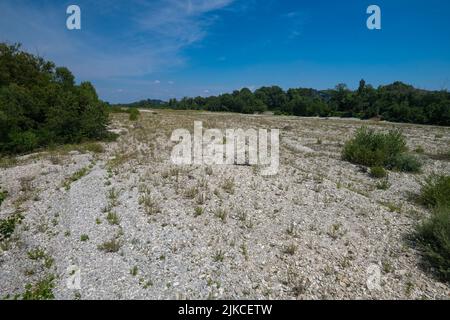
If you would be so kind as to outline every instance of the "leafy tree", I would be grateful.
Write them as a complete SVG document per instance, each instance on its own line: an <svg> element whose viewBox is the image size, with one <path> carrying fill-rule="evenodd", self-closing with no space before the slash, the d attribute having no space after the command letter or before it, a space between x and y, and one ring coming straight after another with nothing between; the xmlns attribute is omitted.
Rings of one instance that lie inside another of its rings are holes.
<svg viewBox="0 0 450 320"><path fill-rule="evenodd" d="M106 126L108 122L108 110L105 103L99 100L94 87L88 81L75 86L74 75L65 67L55 68L54 64L20 50L20 46L0 43L0 153L19 153L28 152L42 146L57 143L71 143L78 142L84 139L98 139L107 136Z"/></svg>

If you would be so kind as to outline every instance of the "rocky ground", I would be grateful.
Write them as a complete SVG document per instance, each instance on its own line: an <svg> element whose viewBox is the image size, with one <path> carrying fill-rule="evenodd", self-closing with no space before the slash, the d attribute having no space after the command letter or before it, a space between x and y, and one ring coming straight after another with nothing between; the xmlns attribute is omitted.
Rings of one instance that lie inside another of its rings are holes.
<svg viewBox="0 0 450 320"><path fill-rule="evenodd" d="M416 224L430 213L413 200L424 178L432 173L450 173L450 161L439 154L450 150L450 128L344 120L166 111L143 112L140 121L130 122L125 114L113 114L111 129L121 134L117 142L63 147L14 159L2 159L0 171L0 187L9 193L1 206L0 219L17 218L14 234L0 241L0 299L45 294L60 299L414 299L450 299L450 286L436 280L421 263L420 254L408 240ZM178 166L171 163L170 154L174 144L169 138L175 128L193 129L194 120L202 121L205 128L277 128L281 130L280 169L276 176L263 177L258 166ZM382 186L380 181L370 177L364 169L341 160L340 154L344 143L363 124L382 130L401 126L411 150L422 148L419 155L424 163L422 174L389 173L389 183ZM370 281L379 269L380 273L379 285L371 286ZM73 282L79 272L81 276L80 288Z"/></svg>

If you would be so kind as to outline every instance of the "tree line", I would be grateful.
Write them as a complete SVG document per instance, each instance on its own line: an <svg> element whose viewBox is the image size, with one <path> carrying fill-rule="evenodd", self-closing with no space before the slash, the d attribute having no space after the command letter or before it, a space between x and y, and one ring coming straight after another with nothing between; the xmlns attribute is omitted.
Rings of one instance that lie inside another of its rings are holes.
<svg viewBox="0 0 450 320"><path fill-rule="evenodd" d="M40 147L58 144L77 143L87 139L101 139L109 136L106 127L108 123L108 105L98 98L95 88L89 81L76 85L73 74L66 67L56 67L54 63L20 50L20 45L11 45L4 43L0 43L0 153L21 153L28 152Z"/></svg>
<svg viewBox="0 0 450 320"><path fill-rule="evenodd" d="M361 79L358 90L351 90L344 84L338 84L334 89L318 90L307 88L294 88L286 91L278 86L262 87L253 92L247 88L218 96L172 99L166 103L152 104L148 102L144 103L134 103L132 107L143 107L166 108L188 110L202 110L224 112L234 112L251 114L271 111L278 115L284 115L330 117L354 117L362 119L378 118L386 121L450 126L450 93L445 90L437 91L431 91L414 88L413 86L398 82L375 88Z"/></svg>

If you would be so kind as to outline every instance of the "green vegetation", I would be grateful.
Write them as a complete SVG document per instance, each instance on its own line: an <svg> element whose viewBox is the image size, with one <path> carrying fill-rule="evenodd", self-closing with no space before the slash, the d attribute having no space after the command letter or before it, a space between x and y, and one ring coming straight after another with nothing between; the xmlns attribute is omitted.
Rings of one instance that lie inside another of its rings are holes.
<svg viewBox="0 0 450 320"><path fill-rule="evenodd" d="M432 176L426 180L422 188L419 198L420 202L432 209L432 213L430 217L424 220L417 228L415 237L419 245L422 250L423 256L428 263L433 266L435 274L444 281L450 282L450 176Z"/></svg>
<svg viewBox="0 0 450 320"><path fill-rule="evenodd" d="M140 115L140 113L138 109L136 108L132 108L130 109L129 110L129 119L130 121L134 121L138 120L138 119Z"/></svg>
<svg viewBox="0 0 450 320"><path fill-rule="evenodd" d="M30 152L39 147L72 143L79 143L86 140L107 138L108 134L106 127L108 120L108 112L107 105L98 99L97 93L91 83L85 81L76 86L73 74L67 68L61 67L55 67L53 63L19 50L20 46L0 43L0 153L7 153L11 154Z"/></svg>
<svg viewBox="0 0 450 320"><path fill-rule="evenodd" d="M63 185L66 190L69 190L72 183L77 181L81 179L81 178L85 176L89 173L89 169L88 167L84 167L73 174L69 179L64 182L64 185Z"/></svg>
<svg viewBox="0 0 450 320"><path fill-rule="evenodd" d="M119 225L120 223L120 218L117 213L113 212L108 212L107 216L106 218L111 225Z"/></svg>
<svg viewBox="0 0 450 320"><path fill-rule="evenodd" d="M421 193L418 199L420 203L426 206L431 208L440 207L450 207L450 176L439 175L434 175L428 178L422 186Z"/></svg>
<svg viewBox="0 0 450 320"><path fill-rule="evenodd" d="M301 88L293 88L286 91L277 86L259 88L253 92L246 88L217 96L173 99L166 103L146 100L127 105L121 105L121 107L148 108L167 108L185 110L202 110L224 112L255 113L267 111L273 112L278 115L355 117L363 119L381 119L394 122L401 122L450 126L450 93L444 90L438 91L427 91L399 82L376 88L361 80L357 90L351 90L344 84L338 84L334 89L320 90Z"/></svg>
<svg viewBox="0 0 450 320"><path fill-rule="evenodd" d="M420 162L414 157L405 153L407 150L406 141L400 130L392 130L386 133L382 132L375 132L374 130L363 127L357 131L355 136L345 144L342 155L343 159L352 163L366 166L377 167L383 167L389 169L394 169L406 172L418 172L421 166Z"/></svg>
<svg viewBox="0 0 450 320"><path fill-rule="evenodd" d="M6 198L8 193L6 192L8 191L3 191L0 187L0 207L1 205Z"/></svg>
<svg viewBox="0 0 450 320"><path fill-rule="evenodd" d="M16 214L11 216L4 219L0 219L0 241L4 240L9 239L14 232L15 229L17 224L18 224L22 221L23 217L21 214Z"/></svg>
<svg viewBox="0 0 450 320"><path fill-rule="evenodd" d="M40 281L34 285L28 283L25 288L26 289L25 293L20 296L21 299L26 300L51 300L55 298L53 292L55 276L49 275L44 279Z"/></svg>
<svg viewBox="0 0 450 320"><path fill-rule="evenodd" d="M120 250L122 243L119 239L115 238L111 239L98 246L98 249L107 253L114 253Z"/></svg>
<svg viewBox="0 0 450 320"><path fill-rule="evenodd" d="M370 175L371 177L379 179L387 177L387 173L385 169L383 167L377 166L375 167L370 168Z"/></svg>
<svg viewBox="0 0 450 320"><path fill-rule="evenodd" d="M427 260L429 264L435 268L436 275L441 279L450 283L450 206L441 206L435 208L432 213L431 217L427 219L417 227L417 239L423 253L423 257Z"/></svg>
<svg viewBox="0 0 450 320"><path fill-rule="evenodd" d="M418 158L413 155L404 153L396 156L393 161L392 166L393 169L404 172L410 172L415 173L420 172L422 165Z"/></svg>
<svg viewBox="0 0 450 320"><path fill-rule="evenodd" d="M120 113L129 114L129 120L131 121L135 121L139 119L140 113L137 107L128 107L125 105L126 106L116 105L118 106L113 106L109 108L110 112L115 113Z"/></svg>

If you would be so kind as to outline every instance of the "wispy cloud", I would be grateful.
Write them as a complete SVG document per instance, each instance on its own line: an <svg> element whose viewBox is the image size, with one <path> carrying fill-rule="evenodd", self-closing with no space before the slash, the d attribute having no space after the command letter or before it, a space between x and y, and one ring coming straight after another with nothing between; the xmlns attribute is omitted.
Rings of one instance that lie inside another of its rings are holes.
<svg viewBox="0 0 450 320"><path fill-rule="evenodd" d="M68 31L65 27L65 5L46 2L37 5L34 1L20 0L16 1L2 0L0 4L0 41L21 42L26 49L71 68L80 79L102 79L136 77L173 68L185 64L186 60L182 53L183 49L205 38L211 25L216 18L215 12L232 4L233 0L161 0L153 1L133 0L125 2L115 1L79 1L82 12L83 29L79 31ZM96 19L95 11L101 15L101 19L116 21L113 32L108 32L101 28L110 28L109 25L97 25L91 21Z"/></svg>

